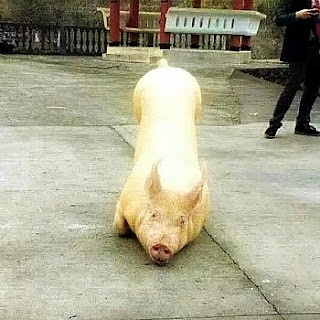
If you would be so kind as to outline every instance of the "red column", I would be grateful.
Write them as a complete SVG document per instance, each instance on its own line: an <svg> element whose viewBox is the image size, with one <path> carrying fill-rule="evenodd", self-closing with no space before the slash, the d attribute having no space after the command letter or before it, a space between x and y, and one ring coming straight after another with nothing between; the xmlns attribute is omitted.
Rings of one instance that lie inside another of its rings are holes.
<svg viewBox="0 0 320 320"><path fill-rule="evenodd" d="M129 18L127 26L130 27L134 28L138 28L139 24L139 0L130 0L129 14ZM139 33L130 33L129 45L132 46L138 46L139 44Z"/></svg>
<svg viewBox="0 0 320 320"><path fill-rule="evenodd" d="M250 51L251 49L251 37L247 36L243 36L242 41L241 49L243 50ZM244 0L244 5L243 9L246 10L253 10L253 0Z"/></svg>
<svg viewBox="0 0 320 320"><path fill-rule="evenodd" d="M110 0L110 41L109 45L112 46L119 46L120 42L120 0Z"/></svg>
<svg viewBox="0 0 320 320"><path fill-rule="evenodd" d="M197 35L191 35L191 48L199 48L199 36ZM193 8L201 8L201 0L193 0Z"/></svg>
<svg viewBox="0 0 320 320"><path fill-rule="evenodd" d="M161 9L160 28L160 43L159 45L161 49L170 49L170 33L166 33L165 31L166 15L166 14L168 10L172 5L172 0L161 0Z"/></svg>
<svg viewBox="0 0 320 320"><path fill-rule="evenodd" d="M242 40L242 36L231 36L230 45L230 50L233 51L239 51L241 50ZM233 4L232 2L233 8L235 10L242 10L244 6L244 1L246 0L233 0Z"/></svg>

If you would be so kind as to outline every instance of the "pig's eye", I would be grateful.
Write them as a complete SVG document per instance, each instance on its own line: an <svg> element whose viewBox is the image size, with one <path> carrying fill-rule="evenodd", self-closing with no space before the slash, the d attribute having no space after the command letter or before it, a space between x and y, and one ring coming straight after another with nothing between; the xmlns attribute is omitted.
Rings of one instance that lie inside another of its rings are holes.
<svg viewBox="0 0 320 320"><path fill-rule="evenodd" d="M151 214L151 218L155 219L159 217L159 212L155 211L152 211Z"/></svg>
<svg viewBox="0 0 320 320"><path fill-rule="evenodd" d="M186 223L187 222L187 218L185 216L181 216L179 220L180 225L183 227Z"/></svg>

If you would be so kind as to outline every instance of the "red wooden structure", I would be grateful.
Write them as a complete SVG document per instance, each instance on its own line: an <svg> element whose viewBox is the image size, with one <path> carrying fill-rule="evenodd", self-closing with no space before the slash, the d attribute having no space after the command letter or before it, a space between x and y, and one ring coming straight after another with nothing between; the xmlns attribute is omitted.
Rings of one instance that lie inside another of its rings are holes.
<svg viewBox="0 0 320 320"><path fill-rule="evenodd" d="M231 36L230 50L233 51L247 50L251 50L251 38L246 36ZM234 10L252 10L253 8L253 0L233 0L232 4Z"/></svg>
<svg viewBox="0 0 320 320"><path fill-rule="evenodd" d="M110 0L110 40L109 45L114 46L120 46L120 0ZM166 16L167 11L172 5L172 0L161 0L160 36L160 49L170 49L170 33L165 32ZM251 38L244 36L231 36L230 50L236 51L245 50L251 50ZM139 0L130 0L129 19L127 25L127 27L137 28L139 19ZM232 0L234 10L253 10L253 0ZM132 46L138 46L139 34L137 33L130 33L130 39L129 44ZM191 35L191 47L195 48L199 47L199 35ZM193 0L193 8L201 8L201 0Z"/></svg>
<svg viewBox="0 0 320 320"><path fill-rule="evenodd" d="M112 46L118 46L120 43L120 0L110 0L110 41L109 45Z"/></svg>
<svg viewBox="0 0 320 320"><path fill-rule="evenodd" d="M165 32L166 14L168 10L172 5L172 0L161 0L161 9L160 28L160 41L159 45L161 49L169 49L170 47L170 34Z"/></svg>

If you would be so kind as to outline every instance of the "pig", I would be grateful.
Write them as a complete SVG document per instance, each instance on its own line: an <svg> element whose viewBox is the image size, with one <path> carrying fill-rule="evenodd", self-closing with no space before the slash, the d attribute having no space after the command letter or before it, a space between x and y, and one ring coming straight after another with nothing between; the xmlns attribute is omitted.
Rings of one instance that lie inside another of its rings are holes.
<svg viewBox="0 0 320 320"><path fill-rule="evenodd" d="M207 179L206 164L200 166L198 158L196 131L196 121L199 117L202 109L201 92L199 85L196 80L190 73L183 69L168 66L167 61L162 61L158 67L148 72L138 82L133 93L133 107L139 124L134 159L133 168L126 182L118 200L113 224L116 232L120 237L133 231L152 261L160 266L164 265L178 252L198 235L207 219L210 209L209 193Z"/></svg>

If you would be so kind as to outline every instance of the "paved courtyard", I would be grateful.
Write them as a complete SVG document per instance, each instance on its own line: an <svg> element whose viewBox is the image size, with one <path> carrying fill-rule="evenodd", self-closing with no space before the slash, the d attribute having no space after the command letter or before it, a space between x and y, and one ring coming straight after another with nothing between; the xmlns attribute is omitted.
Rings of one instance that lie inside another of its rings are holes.
<svg viewBox="0 0 320 320"><path fill-rule="evenodd" d="M203 116L198 128L199 154L201 161L207 161L212 204L211 219L196 240L184 249L165 268L152 264L135 238L118 238L111 229L116 200L132 166L136 127L131 104L134 86L140 77L153 67L141 64L109 63L96 58L0 56L0 320L35 320L170 319L257 320L320 320L320 138L293 135L298 99L296 99L276 140L267 140L262 136L282 86L247 75L229 66L206 68L191 65L189 69L196 77L202 88L204 103ZM320 99L318 99L313 114L313 125L320 127Z"/></svg>

